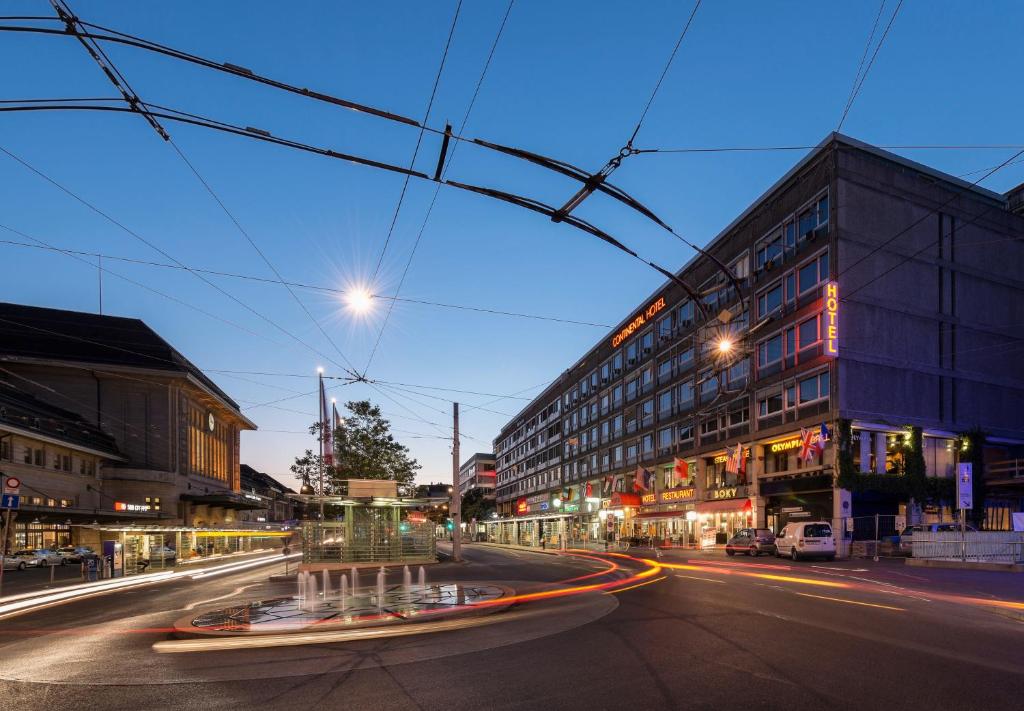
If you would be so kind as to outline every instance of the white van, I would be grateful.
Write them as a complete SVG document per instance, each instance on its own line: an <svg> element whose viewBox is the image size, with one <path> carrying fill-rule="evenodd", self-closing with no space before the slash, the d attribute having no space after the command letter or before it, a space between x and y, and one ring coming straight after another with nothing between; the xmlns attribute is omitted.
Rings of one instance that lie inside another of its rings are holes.
<svg viewBox="0 0 1024 711"><path fill-rule="evenodd" d="M787 555L794 561L806 557L823 557L829 560L835 560L836 550L833 532L829 523L822 521L814 522L789 522L776 537L776 556L781 557Z"/></svg>

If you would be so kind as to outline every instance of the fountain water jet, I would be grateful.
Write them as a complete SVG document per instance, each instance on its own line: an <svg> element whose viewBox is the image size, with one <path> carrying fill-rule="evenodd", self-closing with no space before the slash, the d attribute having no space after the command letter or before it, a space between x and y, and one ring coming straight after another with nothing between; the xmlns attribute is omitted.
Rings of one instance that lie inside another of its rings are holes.
<svg viewBox="0 0 1024 711"><path fill-rule="evenodd" d="M383 566L379 570L377 577L377 601L378 613L381 609L383 604L385 581L385 570Z"/></svg>
<svg viewBox="0 0 1024 711"><path fill-rule="evenodd" d="M351 569L351 584L354 595L359 587L359 581L358 572L357 568L353 566Z"/></svg>
<svg viewBox="0 0 1024 711"><path fill-rule="evenodd" d="M408 565L405 565L403 569L403 587L407 589L411 587L411 573Z"/></svg>
<svg viewBox="0 0 1024 711"><path fill-rule="evenodd" d="M305 610L309 612L315 611L317 604L317 583L315 575L307 575L307 586L305 602Z"/></svg>
<svg viewBox="0 0 1024 711"><path fill-rule="evenodd" d="M325 601L328 599L331 593L330 580L329 572L326 569L322 571L323 583L323 596Z"/></svg>
<svg viewBox="0 0 1024 711"><path fill-rule="evenodd" d="M342 573L340 581L340 591L339 595L340 599L340 610L344 611L347 605L347 576Z"/></svg>
<svg viewBox="0 0 1024 711"><path fill-rule="evenodd" d="M420 566L418 573L418 583L421 588L426 588L426 572L424 566Z"/></svg>

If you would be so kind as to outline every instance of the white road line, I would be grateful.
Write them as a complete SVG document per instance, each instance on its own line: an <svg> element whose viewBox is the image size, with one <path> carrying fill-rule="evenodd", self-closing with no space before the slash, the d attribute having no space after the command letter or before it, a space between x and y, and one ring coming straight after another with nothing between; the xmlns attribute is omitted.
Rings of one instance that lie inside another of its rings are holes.
<svg viewBox="0 0 1024 711"><path fill-rule="evenodd" d="M261 583L255 583L247 585L241 586L237 588L230 593L205 600L193 602L181 609L189 611L200 605L212 602L234 596L249 588L263 584Z"/></svg>
<svg viewBox="0 0 1024 711"><path fill-rule="evenodd" d="M675 574L675 577L679 578L683 578L695 580L699 580L719 584L725 584L725 581L702 577L678 574Z"/></svg>

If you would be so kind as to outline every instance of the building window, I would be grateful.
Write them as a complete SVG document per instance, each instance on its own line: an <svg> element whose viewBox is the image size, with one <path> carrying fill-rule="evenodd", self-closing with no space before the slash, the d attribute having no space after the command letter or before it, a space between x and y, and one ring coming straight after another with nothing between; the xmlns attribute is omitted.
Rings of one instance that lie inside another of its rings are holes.
<svg viewBox="0 0 1024 711"><path fill-rule="evenodd" d="M659 339L666 340L671 337L673 328L672 315L670 314L660 320L657 327Z"/></svg>
<svg viewBox="0 0 1024 711"><path fill-rule="evenodd" d="M719 418L715 416L714 416L701 420L700 431L701 436L708 436L717 433L719 426Z"/></svg>
<svg viewBox="0 0 1024 711"><path fill-rule="evenodd" d="M680 352L677 357L677 361L679 370L683 371L693 366L694 360L694 349L691 347Z"/></svg>
<svg viewBox="0 0 1024 711"><path fill-rule="evenodd" d="M782 360L782 334L777 334L757 344L758 362L758 367L762 369Z"/></svg>
<svg viewBox="0 0 1024 711"><path fill-rule="evenodd" d="M783 401L781 392L777 392L762 396L758 401L758 416L762 418L768 417L783 411Z"/></svg>
<svg viewBox="0 0 1024 711"><path fill-rule="evenodd" d="M814 376L804 379L799 382L799 396L801 405L823 399L829 397L829 372L825 371Z"/></svg>
<svg viewBox="0 0 1024 711"><path fill-rule="evenodd" d="M6 438L4 439L0 439L0 460L11 460L12 456L10 438Z"/></svg>
<svg viewBox="0 0 1024 711"><path fill-rule="evenodd" d="M658 436L658 444L659 450L663 452L670 449L673 442L672 433L672 428L664 428L659 431Z"/></svg>
<svg viewBox="0 0 1024 711"><path fill-rule="evenodd" d="M760 293L757 298L758 312L758 317L763 317L779 308L783 300L783 288L782 283L780 280L772 287Z"/></svg>
<svg viewBox="0 0 1024 711"><path fill-rule="evenodd" d="M694 385L692 381L681 383L677 389L677 406L680 411L691 409L693 407L694 395Z"/></svg>
<svg viewBox="0 0 1024 711"><path fill-rule="evenodd" d="M672 390L667 390L662 392L658 396L658 409L659 417L664 417L671 414L672 404Z"/></svg>
<svg viewBox="0 0 1024 711"><path fill-rule="evenodd" d="M638 345L636 341L634 341L627 345L626 356L627 366L632 366L638 361Z"/></svg>
<svg viewBox="0 0 1024 711"><path fill-rule="evenodd" d="M33 450L34 452L34 462L35 466L41 467L45 466L45 453L43 448L37 448Z"/></svg>
<svg viewBox="0 0 1024 711"><path fill-rule="evenodd" d="M623 357L621 352L614 355L612 362L612 373L613 377L621 375L623 366Z"/></svg>
<svg viewBox="0 0 1024 711"><path fill-rule="evenodd" d="M820 315L817 315L799 324L799 348L801 351L820 342Z"/></svg>
<svg viewBox="0 0 1024 711"><path fill-rule="evenodd" d="M766 263L772 261L781 255L783 251L782 242L782 231L777 231L759 243L756 252L756 269L762 269Z"/></svg>
<svg viewBox="0 0 1024 711"><path fill-rule="evenodd" d="M207 412L196 407L190 407L188 411L189 425L188 435L189 457L189 467L192 473L226 482L229 482L229 451L230 429Z"/></svg>
<svg viewBox="0 0 1024 711"><path fill-rule="evenodd" d="M647 434L642 436L641 441L641 449L643 454L646 455L653 453L654 444L654 440L653 435Z"/></svg>
<svg viewBox="0 0 1024 711"><path fill-rule="evenodd" d="M828 260L828 253L826 251L798 269L798 278L799 294L802 295L806 293L828 278L829 271Z"/></svg>
<svg viewBox="0 0 1024 711"><path fill-rule="evenodd" d="M676 312L676 324L677 328L684 328L693 324L694 307L692 301L684 301L678 308Z"/></svg>
<svg viewBox="0 0 1024 711"><path fill-rule="evenodd" d="M648 426L653 423L654 417L654 399L648 399L641 404L641 426Z"/></svg>
<svg viewBox="0 0 1024 711"><path fill-rule="evenodd" d="M749 421L749 410L745 407L742 409L733 411L728 414L728 426L730 427L739 426Z"/></svg>
<svg viewBox="0 0 1024 711"><path fill-rule="evenodd" d="M718 375L710 370L702 372L700 379L700 385L699 389L701 402L703 402L714 397L717 393L718 389Z"/></svg>
<svg viewBox="0 0 1024 711"><path fill-rule="evenodd" d="M648 354L653 350L654 334L652 330L649 330L641 335L640 343L643 354Z"/></svg>
<svg viewBox="0 0 1024 711"><path fill-rule="evenodd" d="M686 423L678 426L678 435L677 439L680 443L690 441L694 438L693 423Z"/></svg>
<svg viewBox="0 0 1024 711"><path fill-rule="evenodd" d="M672 359L667 359L660 362L658 366L658 376L659 382L663 382L671 376L672 366Z"/></svg>

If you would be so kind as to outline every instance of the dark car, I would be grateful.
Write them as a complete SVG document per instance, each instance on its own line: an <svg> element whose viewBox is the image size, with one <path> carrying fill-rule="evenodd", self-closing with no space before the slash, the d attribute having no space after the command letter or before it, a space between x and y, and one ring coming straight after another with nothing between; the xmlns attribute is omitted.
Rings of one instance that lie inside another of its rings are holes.
<svg viewBox="0 0 1024 711"><path fill-rule="evenodd" d="M725 550L727 554L731 556L737 553L744 553L755 557L763 553L772 554L776 552L775 537L771 530L759 528L748 528L737 531L726 543Z"/></svg>

